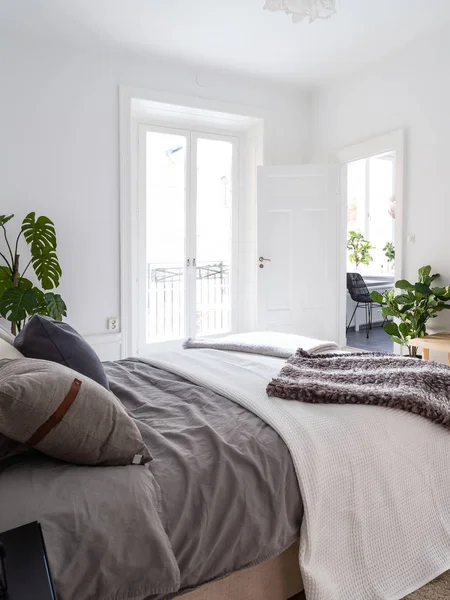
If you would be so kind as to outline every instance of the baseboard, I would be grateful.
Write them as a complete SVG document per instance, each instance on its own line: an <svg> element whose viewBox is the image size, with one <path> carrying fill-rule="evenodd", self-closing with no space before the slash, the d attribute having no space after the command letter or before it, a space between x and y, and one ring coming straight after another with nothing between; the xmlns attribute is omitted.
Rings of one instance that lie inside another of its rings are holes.
<svg viewBox="0 0 450 600"><path fill-rule="evenodd" d="M94 349L102 361L108 361L119 360L121 357L122 337L122 333L105 333L107 334L88 335L83 337Z"/></svg>

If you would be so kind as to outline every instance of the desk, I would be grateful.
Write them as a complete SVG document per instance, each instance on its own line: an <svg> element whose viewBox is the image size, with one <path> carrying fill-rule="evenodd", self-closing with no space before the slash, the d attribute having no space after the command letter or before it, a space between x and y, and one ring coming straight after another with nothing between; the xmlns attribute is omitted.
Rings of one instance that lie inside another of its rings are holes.
<svg viewBox="0 0 450 600"><path fill-rule="evenodd" d="M448 357L448 363L450 366L450 333L442 332L420 338L416 338L410 341L409 346L415 346L423 349L423 360L429 360L429 354L430 350L433 350L447 353Z"/></svg>

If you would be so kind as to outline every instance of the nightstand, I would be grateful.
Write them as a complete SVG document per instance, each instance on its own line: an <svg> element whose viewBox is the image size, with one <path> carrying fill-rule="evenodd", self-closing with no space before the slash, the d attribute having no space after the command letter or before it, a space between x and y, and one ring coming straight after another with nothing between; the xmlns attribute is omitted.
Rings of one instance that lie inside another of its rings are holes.
<svg viewBox="0 0 450 600"><path fill-rule="evenodd" d="M409 342L409 346L415 346L423 349L423 360L429 360L429 354L430 350L448 353L448 363L450 367L450 333L446 332L442 332L436 334L428 335L422 338L417 338L413 339Z"/></svg>
<svg viewBox="0 0 450 600"><path fill-rule="evenodd" d="M5 552L4 564L6 575L8 590L5 600L57 600L55 594L48 563L44 541L39 523L35 522L1 533L0 540L3 544Z"/></svg>

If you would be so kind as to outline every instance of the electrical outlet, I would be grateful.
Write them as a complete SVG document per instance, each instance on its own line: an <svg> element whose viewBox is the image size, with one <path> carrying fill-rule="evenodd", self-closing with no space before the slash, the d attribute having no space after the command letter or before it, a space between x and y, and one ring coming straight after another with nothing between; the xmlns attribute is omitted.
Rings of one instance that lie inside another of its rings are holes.
<svg viewBox="0 0 450 600"><path fill-rule="evenodd" d="M108 330L113 331L118 331L119 327L119 318L111 318L109 319L108 320Z"/></svg>

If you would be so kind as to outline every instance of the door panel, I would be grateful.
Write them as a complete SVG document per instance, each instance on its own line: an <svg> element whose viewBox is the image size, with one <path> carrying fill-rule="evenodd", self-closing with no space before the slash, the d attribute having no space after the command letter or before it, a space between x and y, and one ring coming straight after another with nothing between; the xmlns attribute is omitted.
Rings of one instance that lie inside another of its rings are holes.
<svg viewBox="0 0 450 600"><path fill-rule="evenodd" d="M185 335L186 261L185 239L186 223L186 165L188 140L186 136L158 131L145 131L146 152L145 171L145 233L146 275L145 308L146 332L145 343L151 343L179 339Z"/></svg>
<svg viewBox="0 0 450 600"><path fill-rule="evenodd" d="M271 284L267 291L267 311L272 312L287 311L291 310L292 292L290 272L292 268L291 264L292 250L292 221L293 215L291 210L269 210L268 215L272 229L272 233L267 245L270 262L271 278ZM267 263L262 262L264 268Z"/></svg>
<svg viewBox="0 0 450 600"><path fill-rule="evenodd" d="M339 171L336 165L303 165L284 167L260 167L258 171L258 256L269 259L258 264L258 328L262 330L276 330L323 339L338 340L338 225Z"/></svg>
<svg viewBox="0 0 450 600"><path fill-rule="evenodd" d="M219 139L198 135L194 141L196 156L196 247L195 251L196 263L196 312L195 334L202 336L229 332L231 325L231 287L230 282L232 255L233 167L234 144L229 138Z"/></svg>

